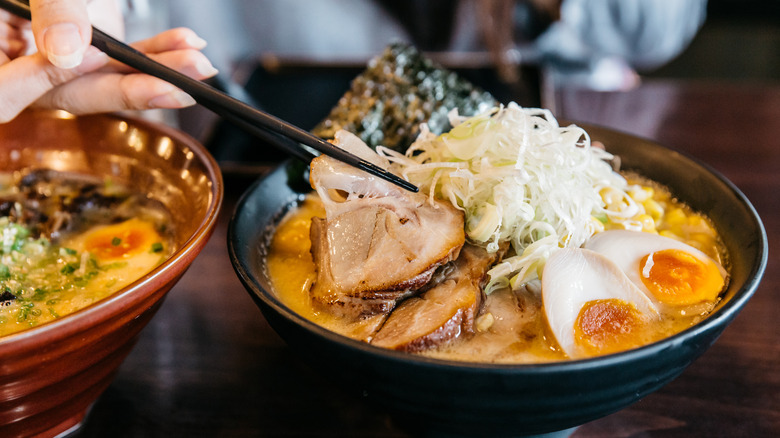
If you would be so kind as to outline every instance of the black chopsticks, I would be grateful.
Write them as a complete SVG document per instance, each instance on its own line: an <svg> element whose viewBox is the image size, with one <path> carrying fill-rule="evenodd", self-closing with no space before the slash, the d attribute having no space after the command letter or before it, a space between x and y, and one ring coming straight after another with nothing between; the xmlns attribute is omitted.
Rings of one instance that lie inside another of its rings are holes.
<svg viewBox="0 0 780 438"><path fill-rule="evenodd" d="M249 133L270 141L271 144L294 156L307 162L313 158L314 154L301 145L304 145L390 182L412 192L417 192L418 188L409 182L320 138L304 130L253 107L203 82L196 80L151 59L141 52L93 27L92 44L112 58L142 72L164 80L176 86L194 98L198 103L235 124ZM17 0L0 0L0 8L26 19L32 18L27 4Z"/></svg>

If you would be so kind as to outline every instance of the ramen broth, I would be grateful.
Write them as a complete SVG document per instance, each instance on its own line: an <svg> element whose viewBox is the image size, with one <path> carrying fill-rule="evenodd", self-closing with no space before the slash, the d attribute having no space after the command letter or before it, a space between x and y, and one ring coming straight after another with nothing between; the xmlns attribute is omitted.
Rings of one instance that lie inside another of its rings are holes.
<svg viewBox="0 0 780 438"><path fill-rule="evenodd" d="M0 175L0 231L2 239L0 251L0 336L8 335L58 319L106 298L145 275L163 262L174 250L170 216L162 205L109 180L101 180L82 175L42 170Z"/></svg>
<svg viewBox="0 0 780 438"><path fill-rule="evenodd" d="M530 286L514 291L504 288L488 295L475 322L475 332L418 354L444 359L478 362L503 363L534 363L564 360L568 357L558 345L547 324L539 291ZM309 293L316 276L316 268L310 253L309 229L312 217L325 217L320 199L315 195L308 195L301 204L284 218L275 230L267 258L267 265L274 291L285 304L302 316L330 330L356 339L365 340L384 320L381 315L361 319L341 318L313 305ZM699 249L722 264L724 251L709 220L675 200L667 189L633 175L628 177L640 202L644 204L648 216L657 216L646 225L653 228L646 231L676 238ZM716 304L717 300L674 313L665 313L662 318L640 334L643 345L669 336L690 327L706 317Z"/></svg>

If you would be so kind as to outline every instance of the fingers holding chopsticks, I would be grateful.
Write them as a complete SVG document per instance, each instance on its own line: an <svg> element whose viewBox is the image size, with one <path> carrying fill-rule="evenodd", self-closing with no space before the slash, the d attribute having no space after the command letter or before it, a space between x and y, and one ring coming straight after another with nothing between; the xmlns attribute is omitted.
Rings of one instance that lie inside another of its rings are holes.
<svg viewBox="0 0 780 438"><path fill-rule="evenodd" d="M179 49L189 49L200 50L206 47L207 42L198 36L193 30L183 27L179 27L161 32L153 37L135 42L130 45L136 49L147 54L156 53Z"/></svg>
<svg viewBox="0 0 780 438"><path fill-rule="evenodd" d="M75 114L115 111L125 109L180 108L194 104L194 100L169 83L145 74L135 72L125 66L109 61L108 57L94 47L89 47L83 57L81 65L72 69L60 69L47 62L40 53L17 58L0 65L0 101L6 103L0 107L0 122L9 121L27 106L64 109ZM204 79L216 74L216 70L198 49L203 45L189 29L176 29L161 34L138 45L142 48L149 47L157 51L149 56L196 79Z"/></svg>
<svg viewBox="0 0 780 438"><path fill-rule="evenodd" d="M173 68L193 78L202 79L212 77L218 73L209 60L200 51L208 44L189 28L176 28L161 32L153 37L130 44L134 48L145 54L151 59ZM112 70L116 72L127 73L136 72L136 69L114 61L102 71Z"/></svg>
<svg viewBox="0 0 780 438"><path fill-rule="evenodd" d="M82 50L81 42L91 40L91 23L104 23L109 34L120 36L123 32L121 14L115 0L32 0L31 5L33 24L0 9L0 119L0 123L10 120L28 106L63 109L78 114L115 111L127 109L178 108L194 104L193 99L173 86L159 79L139 73L115 61L110 61L106 55L90 45ZM136 48L158 61L197 79L203 79L215 75L217 71L200 51L207 44L190 29L178 28L164 32L135 44ZM89 6L86 19L90 31L86 33L82 27L85 17L81 9ZM33 32L40 38L33 40ZM61 31L70 35L60 36Z"/></svg>
<svg viewBox="0 0 780 438"><path fill-rule="evenodd" d="M66 70L55 67L39 53L19 57L12 60L5 54L0 61L0 102L4 102L0 107L0 123L9 121L25 108L37 101L40 97L73 79L102 67L109 61L108 56L94 48L89 48L82 57L82 62L78 67Z"/></svg>
<svg viewBox="0 0 780 438"><path fill-rule="evenodd" d="M46 107L63 107L76 114L112 111L118 108L139 110L157 108L180 108L196 104L191 97L174 86L162 80L142 73L138 73L126 66L113 61L98 71L75 79L66 85L53 90L40 98L35 104ZM153 49L156 53L146 53L149 57L189 76L201 80L215 75L217 71L203 54L196 49L202 47L204 43L190 29L175 29L161 33L155 37L135 45L139 49ZM89 96L101 95L101 99L94 99Z"/></svg>

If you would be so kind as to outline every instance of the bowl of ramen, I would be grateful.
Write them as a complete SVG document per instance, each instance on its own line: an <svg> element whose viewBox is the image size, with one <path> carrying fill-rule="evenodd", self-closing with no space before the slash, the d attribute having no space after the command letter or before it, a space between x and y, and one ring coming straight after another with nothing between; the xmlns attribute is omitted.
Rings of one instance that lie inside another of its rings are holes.
<svg viewBox="0 0 780 438"><path fill-rule="evenodd" d="M0 127L0 226L3 241L0 254L0 436L56 436L78 427L92 403L106 389L146 323L151 319L169 291L205 245L212 232L220 206L223 187L219 167L204 148L187 135L160 124L118 115L75 116L61 111L27 111Z"/></svg>
<svg viewBox="0 0 780 438"><path fill-rule="evenodd" d="M330 382L338 381L390 412L399 425L421 435L512 436L570 432L572 428L624 408L672 381L713 343L755 292L767 263L767 242L763 226L751 204L733 184L701 162L643 138L595 126L581 126L557 121L548 111L509 104L466 119L452 115L453 130L437 135L424 129L406 153L382 148L370 149L356 136L343 131L334 135L334 143L411 181L421 189L419 193L406 192L323 156L315 159L306 173L289 162L251 186L235 209L228 233L229 252L236 272L269 323L305 361L316 366Z"/></svg>

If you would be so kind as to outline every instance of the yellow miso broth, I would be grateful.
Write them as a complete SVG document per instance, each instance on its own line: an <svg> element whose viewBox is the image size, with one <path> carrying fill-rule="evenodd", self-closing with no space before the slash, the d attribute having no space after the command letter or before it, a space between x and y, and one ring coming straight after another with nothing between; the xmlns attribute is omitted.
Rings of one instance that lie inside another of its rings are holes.
<svg viewBox="0 0 780 438"><path fill-rule="evenodd" d="M169 215L162 205L111 181L47 170L35 170L0 176L0 337L15 333L62 317L102 300L145 275L163 262L174 251Z"/></svg>

